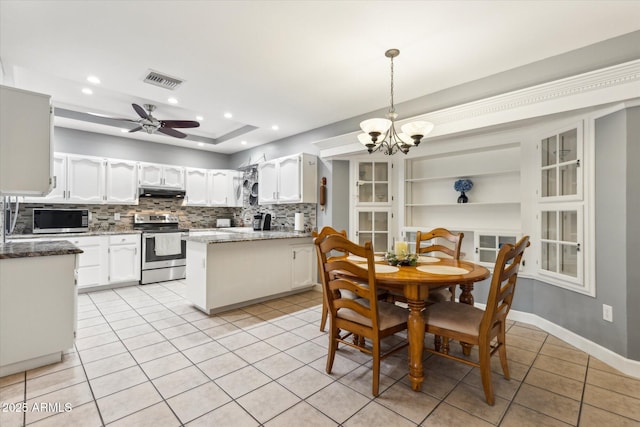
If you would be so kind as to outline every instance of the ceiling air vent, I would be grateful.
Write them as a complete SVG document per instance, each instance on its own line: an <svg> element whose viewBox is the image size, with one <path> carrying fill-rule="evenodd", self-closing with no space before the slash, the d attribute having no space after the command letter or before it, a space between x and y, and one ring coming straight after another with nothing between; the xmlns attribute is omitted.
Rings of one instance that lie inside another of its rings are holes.
<svg viewBox="0 0 640 427"><path fill-rule="evenodd" d="M145 76L144 82L170 90L174 90L178 88L184 81L152 70Z"/></svg>

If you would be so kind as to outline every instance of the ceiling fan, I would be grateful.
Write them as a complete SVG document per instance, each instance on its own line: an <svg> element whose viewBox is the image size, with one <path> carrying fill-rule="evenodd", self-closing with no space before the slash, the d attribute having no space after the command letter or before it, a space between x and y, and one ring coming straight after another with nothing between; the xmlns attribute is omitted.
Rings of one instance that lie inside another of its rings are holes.
<svg viewBox="0 0 640 427"><path fill-rule="evenodd" d="M173 128L192 128L199 127L200 123L196 121L184 120L159 120L153 117L152 113L156 108L156 106L152 104L144 104L144 108L143 108L133 102L132 107L141 118L136 120L123 118L112 118L118 120L123 120L139 124L138 126L128 131L131 133L143 130L150 134L157 132L155 131L177 138L185 138L187 135Z"/></svg>

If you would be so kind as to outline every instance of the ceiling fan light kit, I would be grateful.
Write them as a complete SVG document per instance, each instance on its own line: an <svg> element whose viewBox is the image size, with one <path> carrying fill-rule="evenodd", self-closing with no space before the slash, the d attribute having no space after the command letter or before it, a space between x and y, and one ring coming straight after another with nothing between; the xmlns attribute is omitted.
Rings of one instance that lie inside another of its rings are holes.
<svg viewBox="0 0 640 427"><path fill-rule="evenodd" d="M394 70L393 59L399 55L400 51L397 49L390 49L385 52L385 56L390 58L391 70L390 108L385 118L375 118L366 120L360 123L360 127L364 133L358 135L359 142L366 147L369 153L380 151L387 155L392 155L399 151L405 154L408 153L411 147L418 146L423 138L432 131L434 126L431 122L421 121L411 122L406 124L401 127L402 132L398 133L395 129L395 122L399 114L395 113L394 98L394 87L393 74Z"/></svg>

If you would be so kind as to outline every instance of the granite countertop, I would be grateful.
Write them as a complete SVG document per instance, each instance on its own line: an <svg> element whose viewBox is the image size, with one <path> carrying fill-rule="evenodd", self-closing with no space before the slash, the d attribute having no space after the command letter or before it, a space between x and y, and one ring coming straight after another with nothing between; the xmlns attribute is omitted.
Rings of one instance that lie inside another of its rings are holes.
<svg viewBox="0 0 640 427"><path fill-rule="evenodd" d="M45 242L16 242L0 243L0 259L22 258L29 257L51 256L58 255L78 254L84 252L68 241L47 241Z"/></svg>
<svg viewBox="0 0 640 427"><path fill-rule="evenodd" d="M7 240L14 240L38 238L62 238L83 237L94 236L109 235L132 234L141 234L141 230L136 230L128 229L130 230L106 231L93 231L77 233L57 233L35 234L24 234L8 235L6 236Z"/></svg>
<svg viewBox="0 0 640 427"><path fill-rule="evenodd" d="M186 240L195 242L211 244L220 243L250 241L280 239L303 238L307 238L312 237L310 233L283 231L252 231L238 232L240 231L223 234L219 234L198 236L189 236Z"/></svg>

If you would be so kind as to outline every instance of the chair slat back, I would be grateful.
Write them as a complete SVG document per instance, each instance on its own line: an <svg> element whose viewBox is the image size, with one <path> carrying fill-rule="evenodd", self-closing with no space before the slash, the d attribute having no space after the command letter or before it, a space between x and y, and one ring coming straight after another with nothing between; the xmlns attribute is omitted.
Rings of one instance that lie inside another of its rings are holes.
<svg viewBox="0 0 640 427"><path fill-rule="evenodd" d="M312 237L314 237L314 241L320 241L324 240L327 236L336 234L341 235L346 238L347 234L346 230L338 231L330 226L324 226L319 232L315 231L312 233ZM344 254L335 252L330 255L333 256L339 256Z"/></svg>
<svg viewBox="0 0 640 427"><path fill-rule="evenodd" d="M425 232L418 231L416 238L416 253L421 254L435 252L441 252L457 260L460 258L460 253L461 243L464 236L462 232L455 234L444 228L438 228ZM442 238L454 244L452 248L438 243L422 247L421 242L434 239L437 238Z"/></svg>
<svg viewBox="0 0 640 427"><path fill-rule="evenodd" d="M500 321L505 321L513 300L519 270L525 248L529 246L529 236L524 236L514 245L508 244L504 244L499 251L495 264L485 311L480 327L480 334L486 333Z"/></svg>
<svg viewBox="0 0 640 427"><path fill-rule="evenodd" d="M327 304L332 317L336 319L339 309L350 309L370 319L374 330L378 329L377 289L376 288L374 254L371 242L366 242L364 246L357 245L340 234L333 234L327 236L324 240L316 239L314 243L321 265L321 280L327 300ZM333 251L343 252L346 256L351 254L366 259L367 269L363 268L343 257L331 257L327 256ZM342 297L341 291L350 291L358 297L368 300L367 306L357 302L352 298Z"/></svg>

